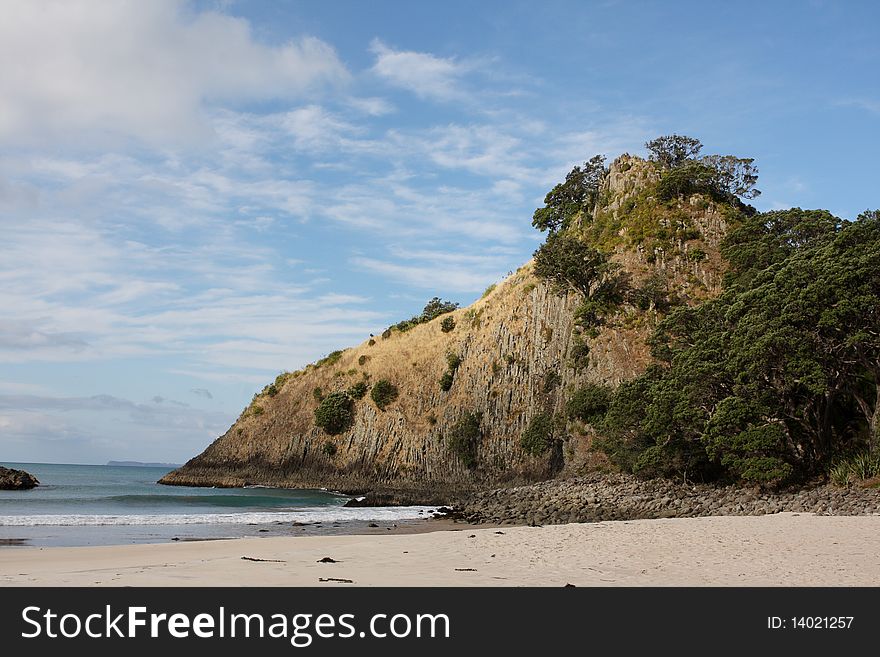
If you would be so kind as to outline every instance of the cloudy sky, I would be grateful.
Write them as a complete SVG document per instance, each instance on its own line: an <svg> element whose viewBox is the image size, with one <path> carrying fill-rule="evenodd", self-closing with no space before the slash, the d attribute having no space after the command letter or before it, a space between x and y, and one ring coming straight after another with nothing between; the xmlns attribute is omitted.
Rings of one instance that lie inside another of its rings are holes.
<svg viewBox="0 0 880 657"><path fill-rule="evenodd" d="M571 166L596 154L643 153L645 139L674 132L698 136L709 151L755 157L761 174L758 208L825 207L846 218L878 205L877 155L880 150L880 5L873 2L394 2L187 2L183 0L1 0L0 5L0 449L0 461L100 463L110 459L185 461L226 429L254 393L281 371L294 369L415 313L435 294L467 304L530 256L540 237L530 226L531 212Z"/></svg>

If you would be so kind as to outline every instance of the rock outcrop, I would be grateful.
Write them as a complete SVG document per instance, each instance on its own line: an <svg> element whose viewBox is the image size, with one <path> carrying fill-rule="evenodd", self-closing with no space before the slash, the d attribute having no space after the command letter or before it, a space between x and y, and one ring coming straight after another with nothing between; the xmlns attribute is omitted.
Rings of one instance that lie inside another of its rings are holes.
<svg viewBox="0 0 880 657"><path fill-rule="evenodd" d="M40 482L32 475L22 470L12 469L0 466L0 490L28 490L38 486Z"/></svg>
<svg viewBox="0 0 880 657"><path fill-rule="evenodd" d="M563 410L573 390L587 382L614 385L640 374L651 360L646 340L663 311L652 302L625 305L595 333L576 325L575 311L581 300L574 294L560 296L534 276L529 262L472 305L403 332L391 330L297 372L282 374L258 396L228 431L194 459L161 479L164 484L222 486L257 484L357 491L383 489L442 492L515 484L586 471L603 458L590 450L592 430L581 422L568 420ZM594 217L581 218L583 239L599 241L635 287L657 279L682 303L694 303L719 293L723 264L717 249L731 219L730 209L695 196L659 213L649 191L658 176L652 163L625 155L611 164ZM357 382L374 383L385 378L398 388L399 396L382 411L366 396L355 401L352 426L339 435L329 435L315 426L315 411L323 395L348 389ZM537 413L555 418L555 447L542 457L529 456L519 444L524 430ZM468 413L478 417L480 430L475 462L468 463L451 450L449 437L458 421ZM447 370L449 354L461 359L448 392L438 383ZM440 321L452 316L456 328L444 333Z"/></svg>

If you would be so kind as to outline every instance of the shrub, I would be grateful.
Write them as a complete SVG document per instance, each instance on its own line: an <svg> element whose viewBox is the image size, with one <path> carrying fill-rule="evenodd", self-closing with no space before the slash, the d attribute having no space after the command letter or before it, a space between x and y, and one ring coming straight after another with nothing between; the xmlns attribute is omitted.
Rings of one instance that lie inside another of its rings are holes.
<svg viewBox="0 0 880 657"><path fill-rule="evenodd" d="M384 410L386 406L398 398L399 393L396 386L386 379L381 379L374 384L371 391L371 398L380 410Z"/></svg>
<svg viewBox="0 0 880 657"><path fill-rule="evenodd" d="M313 396L313 397L316 401L320 402L324 399L324 395L321 387L315 387L312 392Z"/></svg>
<svg viewBox="0 0 880 657"><path fill-rule="evenodd" d="M445 392L450 390L452 386L454 379L454 374L450 371L446 371L441 377L439 381L440 389Z"/></svg>
<svg viewBox="0 0 880 657"><path fill-rule="evenodd" d="M443 333L448 333L453 331L456 325L454 318L450 316L451 317L445 317L441 322L440 326Z"/></svg>
<svg viewBox="0 0 880 657"><path fill-rule="evenodd" d="M322 448L322 452L327 456L331 458L336 455L338 450L337 445L330 441L326 441Z"/></svg>
<svg viewBox="0 0 880 657"><path fill-rule="evenodd" d="M427 417L427 421L430 426L434 426L437 424L438 420L435 414L434 413L430 413Z"/></svg>
<svg viewBox="0 0 880 657"><path fill-rule="evenodd" d="M358 361L357 361L359 366L362 366L371 358L367 355L363 355L359 356Z"/></svg>
<svg viewBox="0 0 880 657"><path fill-rule="evenodd" d="M501 367L497 360L493 360L491 364L491 370L493 375L497 375L500 371Z"/></svg>
<svg viewBox="0 0 880 657"><path fill-rule="evenodd" d="M569 352L570 358L570 366L576 369L582 369L588 366L589 360L590 348L588 344L579 339L572 341Z"/></svg>
<svg viewBox="0 0 880 657"><path fill-rule="evenodd" d="M488 286L485 290L481 297L481 298L485 298L495 290L497 286L494 282Z"/></svg>
<svg viewBox="0 0 880 657"><path fill-rule="evenodd" d="M570 418L581 420L589 424L597 424L605 416L612 398L612 390L607 386L589 383L574 392L567 402L566 409L567 413Z"/></svg>
<svg viewBox="0 0 880 657"><path fill-rule="evenodd" d="M363 381L359 381L351 386L347 389L347 394L354 399L358 400L363 398L366 394L368 389L367 383Z"/></svg>
<svg viewBox="0 0 880 657"><path fill-rule="evenodd" d="M265 392L271 397L273 397L277 395L279 391L278 387L273 383L267 386Z"/></svg>
<svg viewBox="0 0 880 657"><path fill-rule="evenodd" d="M560 384L562 380L559 372L555 370L551 370L546 373L543 379L542 388L542 392L546 394L550 393Z"/></svg>
<svg viewBox="0 0 880 657"><path fill-rule="evenodd" d="M459 307L459 303L443 300L438 297L434 297L425 306L420 316L415 317L412 319L418 323L425 323L430 321L441 315L452 312Z"/></svg>
<svg viewBox="0 0 880 657"><path fill-rule="evenodd" d="M340 360L344 352L343 350L337 350L332 352L325 357L321 359L316 362L316 367L322 367L326 365L332 365Z"/></svg>
<svg viewBox="0 0 880 657"><path fill-rule="evenodd" d="M450 390L452 386L456 372L462 362L461 357L450 352L446 356L448 368L439 381L441 390L445 392Z"/></svg>
<svg viewBox="0 0 880 657"><path fill-rule="evenodd" d="M350 428L354 420L353 401L346 392L333 392L326 396L315 411L315 425L331 435L339 434Z"/></svg>
<svg viewBox="0 0 880 657"><path fill-rule="evenodd" d="M368 342L368 346L374 346L376 343L375 339L371 338L370 338Z"/></svg>
<svg viewBox="0 0 880 657"><path fill-rule="evenodd" d="M838 461L833 465L829 473L832 482L841 486L845 486L880 477L880 455L862 452Z"/></svg>
<svg viewBox="0 0 880 657"><path fill-rule="evenodd" d="M545 453L551 447L553 440L553 421L551 416L546 413L540 413L532 417L520 440L520 445L524 451L533 456L539 456Z"/></svg>
<svg viewBox="0 0 880 657"><path fill-rule="evenodd" d="M477 465L478 444L481 437L480 423L482 418L479 414L467 412L451 428L448 439L448 445L450 450L461 459L465 466L471 469Z"/></svg>
<svg viewBox="0 0 880 657"><path fill-rule="evenodd" d="M662 275L654 274L644 281L645 282L637 288L631 291L631 301L641 310L646 311L652 308L662 311L668 309L668 296L667 281Z"/></svg>
<svg viewBox="0 0 880 657"><path fill-rule="evenodd" d="M406 320L399 322L386 330L382 335L383 339L391 336L391 330L395 328L402 332L407 331L419 324L426 323L440 316L455 311L459 306L458 302L445 301L437 297L433 297L426 305L420 314Z"/></svg>
<svg viewBox="0 0 880 657"><path fill-rule="evenodd" d="M392 329L393 328L389 327L381 334L382 339L387 339L391 337L392 333Z"/></svg>
<svg viewBox="0 0 880 657"><path fill-rule="evenodd" d="M254 404L251 408L251 415L255 416L259 416L263 414L264 410L262 406Z"/></svg>

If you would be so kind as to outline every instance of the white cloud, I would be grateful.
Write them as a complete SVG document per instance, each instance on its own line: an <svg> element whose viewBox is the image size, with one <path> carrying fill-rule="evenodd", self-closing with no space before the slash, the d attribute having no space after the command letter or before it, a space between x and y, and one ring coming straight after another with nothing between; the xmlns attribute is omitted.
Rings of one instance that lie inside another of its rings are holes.
<svg viewBox="0 0 880 657"><path fill-rule="evenodd" d="M377 97L359 98L353 97L348 100L349 105L358 111L373 117L377 117L386 115L396 111L395 106L389 101L383 98Z"/></svg>
<svg viewBox="0 0 880 657"><path fill-rule="evenodd" d="M500 279L502 275L502 271L476 271L471 267L466 269L448 265L442 261L426 263L422 265L403 265L379 259L364 257L354 257L351 261L356 267L386 276L398 283L433 290L437 290L441 278L443 287L452 291L473 292L484 289L487 284Z"/></svg>
<svg viewBox="0 0 880 657"><path fill-rule="evenodd" d="M338 146L346 136L360 132L357 127L332 115L318 105L312 105L291 111L277 118L283 130L293 137L295 147L304 150L323 150L332 146Z"/></svg>
<svg viewBox="0 0 880 657"><path fill-rule="evenodd" d="M422 98L437 99L446 101L461 98L463 94L459 86L460 77L470 70L468 66L453 59L437 57L431 54L412 51L398 51L386 46L380 39L374 39L369 49L377 56L372 70L380 77L393 85L410 91Z"/></svg>
<svg viewBox="0 0 880 657"><path fill-rule="evenodd" d="M207 137L203 110L212 103L295 98L323 84L343 82L349 75L330 45L312 37L303 37L280 46L264 45L255 39L246 20L213 12L193 13L183 0L121 0L98 2L90 0L7 0L0 7L0 111L0 139L29 143L64 142L82 145L131 139L152 144L188 142Z"/></svg>

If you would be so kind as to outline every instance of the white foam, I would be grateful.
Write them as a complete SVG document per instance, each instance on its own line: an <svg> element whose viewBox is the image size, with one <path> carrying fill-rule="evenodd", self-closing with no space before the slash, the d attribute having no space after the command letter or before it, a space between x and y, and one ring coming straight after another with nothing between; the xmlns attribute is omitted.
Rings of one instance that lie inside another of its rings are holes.
<svg viewBox="0 0 880 657"><path fill-rule="evenodd" d="M203 514L155 514L133 515L96 515L80 514L58 515L14 515L0 516L0 526L95 526L118 525L162 525L229 524L234 525L254 523L263 524L278 522L323 522L366 521L375 520L388 521L414 519L427 516L428 510L436 507L419 506L399 507L363 507L347 508L341 507L317 507L305 508L294 511Z"/></svg>

